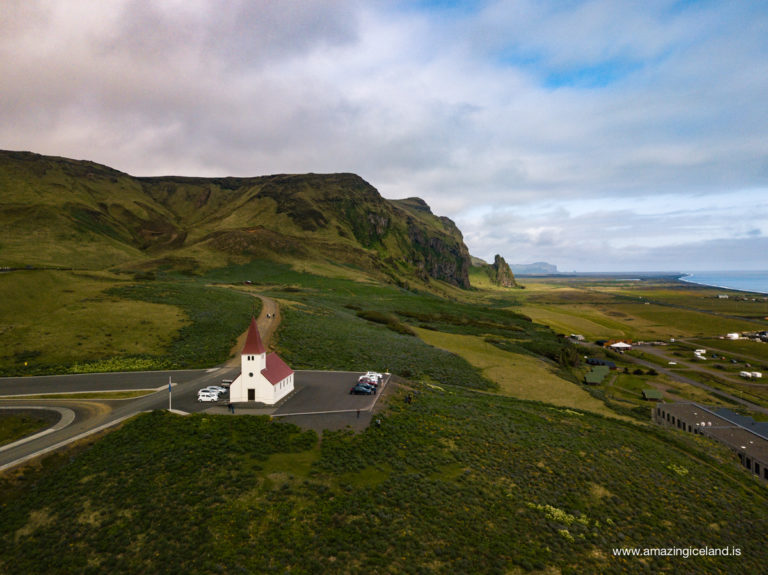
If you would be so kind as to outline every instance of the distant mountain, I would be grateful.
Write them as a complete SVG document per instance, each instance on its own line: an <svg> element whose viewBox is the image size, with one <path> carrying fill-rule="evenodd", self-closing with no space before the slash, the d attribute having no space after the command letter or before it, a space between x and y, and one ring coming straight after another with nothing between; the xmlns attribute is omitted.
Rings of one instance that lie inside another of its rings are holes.
<svg viewBox="0 0 768 575"><path fill-rule="evenodd" d="M0 225L4 229L0 244L0 267L70 267L96 269L112 268L146 270L169 267L189 272L245 262L255 259L267 259L294 264L301 262L329 262L404 285L438 280L464 289L469 288L470 256L459 229L447 218L435 216L422 199L385 200L376 189L357 175L347 173L333 174L275 175L249 178L135 177L96 163L22 152L0 151Z"/></svg>
<svg viewBox="0 0 768 575"><path fill-rule="evenodd" d="M510 264L510 268L515 275L547 275L559 273L556 265L551 264L544 262L536 262L531 264Z"/></svg>

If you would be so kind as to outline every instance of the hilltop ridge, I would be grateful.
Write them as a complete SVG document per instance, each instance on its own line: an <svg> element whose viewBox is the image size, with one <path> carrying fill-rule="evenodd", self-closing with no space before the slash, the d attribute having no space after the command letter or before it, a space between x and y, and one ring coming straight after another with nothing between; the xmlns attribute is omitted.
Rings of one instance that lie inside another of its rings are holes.
<svg viewBox="0 0 768 575"><path fill-rule="evenodd" d="M281 174L251 177L195 177L173 176L137 177L93 162L41 155L28 152L0 151L0 183L4 191L0 211L0 222L6 230L0 250L0 265L14 267L72 267L94 269L135 269L144 271L169 267L191 272L263 258L290 264L320 261L356 269L365 274L405 286L440 281L466 290L469 286L470 256L460 231L450 219L434 215L422 199L388 200L360 176L349 173L321 174Z"/></svg>

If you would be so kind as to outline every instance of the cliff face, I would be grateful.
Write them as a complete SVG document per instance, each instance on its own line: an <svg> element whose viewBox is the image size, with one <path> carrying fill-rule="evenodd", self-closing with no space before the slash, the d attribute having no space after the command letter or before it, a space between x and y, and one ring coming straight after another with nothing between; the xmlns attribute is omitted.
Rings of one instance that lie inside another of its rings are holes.
<svg viewBox="0 0 768 575"><path fill-rule="evenodd" d="M508 288L517 287L517 284L514 276L509 266L502 256L497 254L494 259L494 263L489 266L488 272L492 282L497 285Z"/></svg>
<svg viewBox="0 0 768 575"><path fill-rule="evenodd" d="M435 216L423 199L385 200L374 187L355 174L276 175L250 178L188 178L179 176L138 178L92 163L19 152L0 152L0 181L5 186L0 221L7 231L0 266L70 266L98 268L137 263L150 268L153 262L179 258L209 267L263 258L283 261L320 260L356 267L400 284L438 280L468 289L470 257L460 231L450 219ZM35 250L29 243L35 237Z"/></svg>

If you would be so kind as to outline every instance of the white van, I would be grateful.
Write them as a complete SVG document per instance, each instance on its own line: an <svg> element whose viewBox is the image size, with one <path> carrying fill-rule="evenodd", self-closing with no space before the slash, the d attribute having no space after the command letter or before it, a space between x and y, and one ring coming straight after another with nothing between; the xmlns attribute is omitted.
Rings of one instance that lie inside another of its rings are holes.
<svg viewBox="0 0 768 575"><path fill-rule="evenodd" d="M205 390L201 390L198 394L198 402L217 402L219 398L218 394Z"/></svg>

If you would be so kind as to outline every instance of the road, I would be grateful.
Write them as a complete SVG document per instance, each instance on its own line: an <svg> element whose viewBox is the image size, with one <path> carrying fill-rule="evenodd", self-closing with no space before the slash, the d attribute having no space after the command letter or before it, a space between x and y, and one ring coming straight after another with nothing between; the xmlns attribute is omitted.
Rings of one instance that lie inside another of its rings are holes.
<svg viewBox="0 0 768 575"><path fill-rule="evenodd" d="M655 363L625 354L624 360L644 366L655 370L659 373L663 374L674 380L692 385L727 398L731 401L742 405L753 411L768 414L768 409L737 396L717 388L713 387L660 366ZM635 348L644 352L648 352L648 347L639 347ZM708 370L701 369L697 369L703 373L711 374ZM684 365L687 368L696 370L694 366Z"/></svg>
<svg viewBox="0 0 768 575"><path fill-rule="evenodd" d="M44 408L59 413L58 422L43 432L0 448L0 472L92 433L115 425L141 412L169 408L187 413L202 411L211 406L197 402L197 391L205 386L220 384L224 379L234 380L240 372L239 354L242 344L240 340L235 348L235 358L221 367L198 370L139 372L0 378L0 411L19 411ZM139 398L117 400L38 399L24 396L125 390L156 390ZM274 300L255 294L264 302L257 323L266 346L280 322L279 306ZM172 384L169 393L169 380Z"/></svg>
<svg viewBox="0 0 768 575"><path fill-rule="evenodd" d="M139 373L93 374L86 376L52 376L37 378L14 378L0 379L0 390L5 397L0 398L0 408L5 411L43 408L71 410L75 415L67 426L60 427L56 424L49 433L4 446L0 451L0 471L57 448L96 431L115 425L141 412L169 408L169 395L173 409L191 413L204 410L209 405L197 403L197 390L203 387L220 383L222 379L232 379L240 372L237 368L216 368L207 370L165 371ZM53 388L59 393L78 391L97 391L121 389L144 389L148 388L160 390L138 398L119 400L38 399L19 397L12 399L10 395L33 394L49 394ZM168 387L169 377L173 382L170 395ZM31 380L19 383L19 379Z"/></svg>
<svg viewBox="0 0 768 575"><path fill-rule="evenodd" d="M180 413L228 413L226 397L215 404L197 402L197 391L203 387L235 379L240 372L239 357L240 345L237 349L237 362L228 361L226 365L210 369L5 378L0 378L0 410L24 411L46 409L51 411L52 426L39 433L0 448L0 472L63 446L98 431L114 426L141 412L170 408ZM349 390L356 382L360 374L355 372L324 372L298 371L295 378L296 391L282 404L269 408L237 404L237 414L268 414L317 430L346 428L361 429L368 426L380 395L370 396L350 395ZM39 399L24 396L122 390L151 390L145 397L118 400ZM264 305L257 321L265 346L279 324L279 308L273 300L263 297ZM382 394L388 391L389 374L382 383ZM172 383L169 393L169 379Z"/></svg>
<svg viewBox="0 0 768 575"><path fill-rule="evenodd" d="M743 405L753 411L768 414L768 409L732 394L705 384L665 368L657 364L628 354L624 354L621 360L644 366L679 382L686 383L717 394L728 399L733 402ZM645 352L650 352L654 355L668 359L662 353L652 346L636 346L634 350ZM587 349L603 349L601 347L589 342L577 342L580 347ZM690 366L676 360L680 366L699 371L703 373L712 374L708 370L695 366Z"/></svg>

